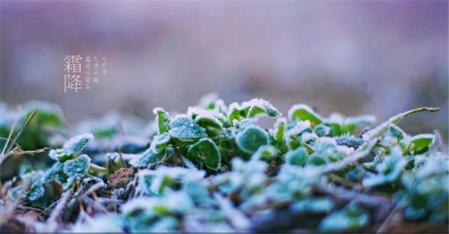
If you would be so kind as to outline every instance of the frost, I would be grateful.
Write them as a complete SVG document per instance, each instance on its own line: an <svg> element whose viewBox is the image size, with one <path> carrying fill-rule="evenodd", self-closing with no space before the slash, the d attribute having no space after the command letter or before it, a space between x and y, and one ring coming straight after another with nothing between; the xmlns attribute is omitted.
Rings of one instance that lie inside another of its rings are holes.
<svg viewBox="0 0 449 234"><path fill-rule="evenodd" d="M171 128L169 132L171 136L172 137L182 142L190 142L207 136L206 133L205 129L202 128L195 123L192 119L185 115L178 115L171 121L170 126Z"/></svg>

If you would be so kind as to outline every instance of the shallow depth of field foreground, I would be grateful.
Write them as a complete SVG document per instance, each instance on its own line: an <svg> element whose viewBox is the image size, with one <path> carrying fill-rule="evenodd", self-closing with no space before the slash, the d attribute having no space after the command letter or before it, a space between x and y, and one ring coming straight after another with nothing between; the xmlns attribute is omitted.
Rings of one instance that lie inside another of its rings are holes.
<svg viewBox="0 0 449 234"><path fill-rule="evenodd" d="M208 95L182 113L170 113L159 107L154 109L154 119L150 120L117 113L68 126L59 107L50 103L34 102L25 103L21 109L0 105L0 112L0 177L0 232L168 232L301 232L305 231L346 232L446 232L448 224L449 156L440 134L432 129L422 134L412 135L402 130L401 121L412 115L427 115L430 121L437 107L420 107L402 112L383 121L369 115L349 117L336 113L324 117L305 104L298 104L291 107L287 113L281 113L268 101L256 98L245 102L227 104L216 96Z"/></svg>

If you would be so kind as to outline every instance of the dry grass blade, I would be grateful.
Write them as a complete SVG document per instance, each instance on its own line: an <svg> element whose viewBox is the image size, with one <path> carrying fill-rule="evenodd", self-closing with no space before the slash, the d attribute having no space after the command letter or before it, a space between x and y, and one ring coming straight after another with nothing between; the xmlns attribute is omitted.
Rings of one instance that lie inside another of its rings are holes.
<svg viewBox="0 0 449 234"><path fill-rule="evenodd" d="M388 127L392 124L397 124L406 117L419 112L434 112L439 111L440 108L436 107L419 107L421 108L417 108L401 113L390 118L376 127L370 130L365 132L362 136L364 140L368 140L373 139L379 136L384 132L385 132Z"/></svg>
<svg viewBox="0 0 449 234"><path fill-rule="evenodd" d="M46 147L45 148L41 148L41 149L25 151L21 150L13 150L7 153L6 157L12 156L16 156L31 155L43 153L47 152L50 149Z"/></svg>
<svg viewBox="0 0 449 234"><path fill-rule="evenodd" d="M6 141L2 151L0 155L0 165L2 164L5 159L6 159L8 155L4 153L8 152L7 151L8 146L13 134L15 128L18 121L16 120L11 128L10 132L9 133L8 137Z"/></svg>
<svg viewBox="0 0 449 234"><path fill-rule="evenodd" d="M313 187L317 192L323 193L336 198L340 200L349 201L355 202L363 205L368 207L375 208L385 206L391 206L391 201L385 198L377 196L370 195L352 190L345 189L328 183L316 183Z"/></svg>
<svg viewBox="0 0 449 234"><path fill-rule="evenodd" d="M376 233L386 233L388 230L391 224L395 218L399 213L401 209L401 207L397 205L394 206L394 207L376 231Z"/></svg>
<svg viewBox="0 0 449 234"><path fill-rule="evenodd" d="M16 125L18 121L16 120L9 134L7 142L6 142L4 147L0 156L0 166L3 162L9 155L7 152L10 152L13 146L14 145L15 145L18 139L23 132L26 127L29 123L35 116L37 112L35 109L29 116L28 116L24 124L20 130L15 136L11 143L10 142L10 138L11 140Z"/></svg>
<svg viewBox="0 0 449 234"><path fill-rule="evenodd" d="M64 193L48 219L48 223L57 223L61 216L68 201L72 195L73 193L73 189L71 188Z"/></svg>
<svg viewBox="0 0 449 234"><path fill-rule="evenodd" d="M13 143L17 142L18 138L20 137L24 130L32 119L34 118L37 112L35 109L27 118L28 119L26 119L24 124L20 130L16 135L13 141ZM10 151L11 150L12 144L8 147L7 151Z"/></svg>
<svg viewBox="0 0 449 234"><path fill-rule="evenodd" d="M103 182L101 181L97 183L92 186L82 195L81 195L80 199L82 199L87 196L93 193L94 193L98 190L103 188L107 185Z"/></svg>
<svg viewBox="0 0 449 234"><path fill-rule="evenodd" d="M342 170L348 167L349 166L354 164L369 156L372 150L379 140L375 139L368 142L363 145L356 151L355 152L344 159L335 163L324 166L321 170L321 174L322 173L326 174Z"/></svg>

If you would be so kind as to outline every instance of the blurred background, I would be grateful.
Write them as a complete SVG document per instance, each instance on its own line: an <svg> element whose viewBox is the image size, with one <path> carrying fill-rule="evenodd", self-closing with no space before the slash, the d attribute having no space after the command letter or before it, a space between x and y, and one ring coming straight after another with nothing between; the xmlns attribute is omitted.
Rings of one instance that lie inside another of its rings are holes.
<svg viewBox="0 0 449 234"><path fill-rule="evenodd" d="M186 111L188 105L194 105L204 94L215 92L227 102L242 101L259 96L270 101L285 113L294 103L308 103L324 115L337 111L347 115L374 114L381 120L406 109L425 105L442 107L441 111L435 114L422 113L410 118L403 126L412 133L426 132L439 128L447 140L448 125L448 1L304 1L125 1L14 1L0 0L1 24L1 55L0 100L12 106L34 99L52 102L61 106L69 122L79 121L89 116L99 116L112 109L136 114L148 119L153 118L151 111L154 106L161 106L168 110ZM107 57L107 74L88 90L64 93L64 57L70 54Z"/></svg>

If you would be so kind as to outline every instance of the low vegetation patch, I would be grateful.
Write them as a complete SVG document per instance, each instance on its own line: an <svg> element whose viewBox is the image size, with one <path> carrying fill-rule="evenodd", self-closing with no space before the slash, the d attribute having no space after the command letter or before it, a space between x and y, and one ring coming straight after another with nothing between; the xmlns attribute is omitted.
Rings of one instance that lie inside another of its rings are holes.
<svg viewBox="0 0 449 234"><path fill-rule="evenodd" d="M374 116L347 117L337 113L324 117L305 104L293 105L286 115L282 115L269 101L261 99L227 105L222 100L208 95L197 105L180 114L170 113L159 107L154 109L154 122L146 121L133 116L111 113L102 118L85 121L69 127L58 107L47 103L28 103L19 111L0 105L0 163L1 167L0 202L0 231L17 232L169 232L173 231L190 232L320 232L394 232L447 231L449 203L449 157L438 133L410 135L400 128L400 121L408 116L420 112L435 112L437 108L418 108L398 114L376 125ZM266 126L259 123L260 118L272 119L272 126Z"/></svg>

